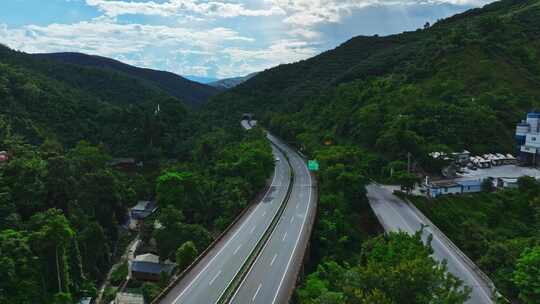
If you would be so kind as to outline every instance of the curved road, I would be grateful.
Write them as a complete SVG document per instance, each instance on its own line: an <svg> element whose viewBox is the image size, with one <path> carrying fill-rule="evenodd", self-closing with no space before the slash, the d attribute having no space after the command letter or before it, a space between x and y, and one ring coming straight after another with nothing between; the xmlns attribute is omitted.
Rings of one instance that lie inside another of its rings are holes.
<svg viewBox="0 0 540 304"><path fill-rule="evenodd" d="M215 304L222 296L243 267L247 266L246 262L269 228L272 221L277 215L281 206L286 204L277 224L236 291L231 302L236 303L286 303L292 294L310 236L316 212L316 193L315 182L307 168L305 161L292 149L269 133L268 138L272 143L273 154L277 159L273 180L268 191L259 203L251 207L222 240L218 242L202 260L171 288L159 302L161 304ZM291 180L291 168L294 173L294 182L291 189L289 198L285 203ZM251 123L242 120L242 126L246 129L251 129Z"/></svg>
<svg viewBox="0 0 540 304"><path fill-rule="evenodd" d="M375 214L381 223L385 231L403 231L412 234L421 229L422 225L429 225L425 227L423 236L424 242L429 234L433 235L432 246L434 252L433 256L436 260L441 261L446 260L449 271L465 282L463 283L473 288L470 299L465 303L472 304L491 304L495 302L492 300L493 294L491 288L460 255L455 247L449 244L450 241L437 229L431 226L430 223L422 219L422 215L411 206L394 195L389 190L374 184L367 186L369 202Z"/></svg>
<svg viewBox="0 0 540 304"><path fill-rule="evenodd" d="M295 175L291 196L279 222L262 251L252 266L230 303L257 303L264 304L287 303L295 285L297 275L302 263L304 254L310 235L316 211L316 193L315 183L303 159L293 150L274 137L270 137L273 143L278 146L287 154Z"/></svg>
<svg viewBox="0 0 540 304"><path fill-rule="evenodd" d="M268 191L260 202L247 212L223 240L218 243L192 270L175 285L159 303L166 304L186 304L191 303L195 304L216 303L242 266L266 231L279 209L285 198L290 181L290 168L281 152L272 146L274 155L282 160L276 162L275 170L272 183Z"/></svg>

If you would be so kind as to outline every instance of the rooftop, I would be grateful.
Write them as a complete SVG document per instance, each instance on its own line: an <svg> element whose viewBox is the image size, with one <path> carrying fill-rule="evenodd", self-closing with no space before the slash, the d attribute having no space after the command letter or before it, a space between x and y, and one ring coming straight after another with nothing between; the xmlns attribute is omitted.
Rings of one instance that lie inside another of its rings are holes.
<svg viewBox="0 0 540 304"><path fill-rule="evenodd" d="M437 187L455 187L459 186L455 181L451 180L439 180L441 181L436 181L430 182L431 185Z"/></svg>
<svg viewBox="0 0 540 304"><path fill-rule="evenodd" d="M134 272L148 273L155 274L159 274L162 272L170 273L173 269L175 265L170 263L157 263L153 262L137 261L133 261L131 265L131 270Z"/></svg>
<svg viewBox="0 0 540 304"><path fill-rule="evenodd" d="M85 297L81 299L78 304L90 304L92 300L92 298L90 297Z"/></svg>
<svg viewBox="0 0 540 304"><path fill-rule="evenodd" d="M465 186L478 186L482 184L482 181L480 180L463 180L456 182L460 185Z"/></svg>
<svg viewBox="0 0 540 304"><path fill-rule="evenodd" d="M132 210L139 211L144 211L148 208L151 203L150 201L139 201L133 208L132 206Z"/></svg>
<svg viewBox="0 0 540 304"><path fill-rule="evenodd" d="M135 261L146 262L159 263L159 256L152 254L149 253L145 254L139 255L135 257Z"/></svg>
<svg viewBox="0 0 540 304"><path fill-rule="evenodd" d="M115 304L144 304L144 299L143 295L139 294L129 293L120 292L116 294Z"/></svg>

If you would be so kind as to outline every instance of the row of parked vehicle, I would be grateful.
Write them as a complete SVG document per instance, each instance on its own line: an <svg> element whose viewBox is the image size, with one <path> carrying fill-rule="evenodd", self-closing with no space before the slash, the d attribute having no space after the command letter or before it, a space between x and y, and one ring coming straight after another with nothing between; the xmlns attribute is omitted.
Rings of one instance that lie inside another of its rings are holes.
<svg viewBox="0 0 540 304"><path fill-rule="evenodd" d="M508 165L517 163L517 159L513 155L509 154L504 155L500 153L494 154L485 154L481 156L471 156L470 161L467 166L470 169L474 170L478 168L489 168L495 166Z"/></svg>

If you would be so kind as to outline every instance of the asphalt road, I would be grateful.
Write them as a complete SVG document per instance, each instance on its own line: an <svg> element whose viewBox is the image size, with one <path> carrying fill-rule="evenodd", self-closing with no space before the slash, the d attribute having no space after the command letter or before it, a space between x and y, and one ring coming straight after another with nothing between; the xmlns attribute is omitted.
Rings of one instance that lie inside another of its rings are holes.
<svg viewBox="0 0 540 304"><path fill-rule="evenodd" d="M420 217L409 205L394 195L388 190L373 184L367 187L369 202L374 212L386 231L403 231L412 234L419 230L422 226L427 224ZM424 242L429 234L433 234L432 247L434 251L433 257L440 262L446 259L449 271L464 281L465 284L473 288L468 304L490 304L495 302L492 299L492 291L482 279L475 272L444 239L437 230L426 227L423 236Z"/></svg>
<svg viewBox="0 0 540 304"><path fill-rule="evenodd" d="M217 245L180 281L175 286L160 302L164 304L172 303L179 304L186 304L190 303L197 304L215 303L221 296L243 265L255 247L257 243L262 237L277 213L286 195L290 181L290 168L281 152L273 147L274 156L282 160L277 161L273 178L270 188L261 201L250 209L243 217Z"/></svg>
<svg viewBox="0 0 540 304"><path fill-rule="evenodd" d="M304 160L294 151L274 137L269 136L273 143L279 146L287 154L294 173L294 182L290 198L279 222L272 234L233 297L231 303L259 303L263 304L286 303L295 285L297 275L302 263L305 250L310 234L316 211L316 193L315 182L312 178Z"/></svg>

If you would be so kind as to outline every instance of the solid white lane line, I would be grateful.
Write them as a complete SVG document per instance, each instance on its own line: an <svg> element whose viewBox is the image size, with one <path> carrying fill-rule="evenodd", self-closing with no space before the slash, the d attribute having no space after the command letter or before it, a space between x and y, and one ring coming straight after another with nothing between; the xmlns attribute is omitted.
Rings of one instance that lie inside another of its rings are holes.
<svg viewBox="0 0 540 304"><path fill-rule="evenodd" d="M222 272L221 269L211 280L209 283L210 287L214 282Z"/></svg>
<svg viewBox="0 0 540 304"><path fill-rule="evenodd" d="M249 234L252 234L254 231L256 227L257 226L253 226L250 231Z"/></svg>
<svg viewBox="0 0 540 304"><path fill-rule="evenodd" d="M282 241L284 241L287 235L287 232L285 232L283 236Z"/></svg>
<svg viewBox="0 0 540 304"><path fill-rule="evenodd" d="M257 297L258 294L262 286L262 283L260 283L257 289L252 298L252 302L254 302L256 297Z"/></svg>
<svg viewBox="0 0 540 304"><path fill-rule="evenodd" d="M173 303L178 303L178 301L193 285L206 270L223 251L227 248L231 241L235 239L239 232L243 230L244 226L251 220L251 216L245 220L245 221L234 234L225 244L218 252L208 263L197 275L182 291L175 299ZM271 184L272 185L274 184L276 179L277 173L277 167L275 167L274 175ZM264 204L259 203L253 211L250 216L256 213L259 207ZM271 191L267 191L264 196L262 201L267 197L270 192Z"/></svg>
<svg viewBox="0 0 540 304"><path fill-rule="evenodd" d="M274 262L277 257L277 254L275 254L272 259L270 265L271 266L272 266Z"/></svg>
<svg viewBox="0 0 540 304"><path fill-rule="evenodd" d="M233 255L236 255L239 250L242 246L242 244L241 244L234 250Z"/></svg>
<svg viewBox="0 0 540 304"><path fill-rule="evenodd" d="M254 262L250 267L248 273L251 273L252 269L253 269L260 259L262 255L258 255ZM238 288L235 292L232 298L231 302L234 302L240 290L240 288ZM248 278L250 276L248 275L244 277L240 285L241 286L243 286ZM262 251L260 252L264 252L267 247L270 243L268 240L264 245ZM276 231L274 228L270 237L271 239L272 237ZM226 290L223 290L223 291L219 297L220 298L222 297ZM277 214L277 210L276 210L274 214ZM247 259L247 257L245 261L244 259L244 264ZM288 166L286 167L290 169Z"/></svg>
<svg viewBox="0 0 540 304"><path fill-rule="evenodd" d="M276 303L276 301L282 286L291 263L294 255L294 253L296 250L305 226L309 209L311 202L312 190L310 189L309 193L308 202L306 206L305 214L300 233L298 235L293 251L292 251L286 267L281 279L277 290L273 299L272 304ZM310 173L307 168L307 167L303 162L303 166L308 175L310 180L310 184L312 183Z"/></svg>

